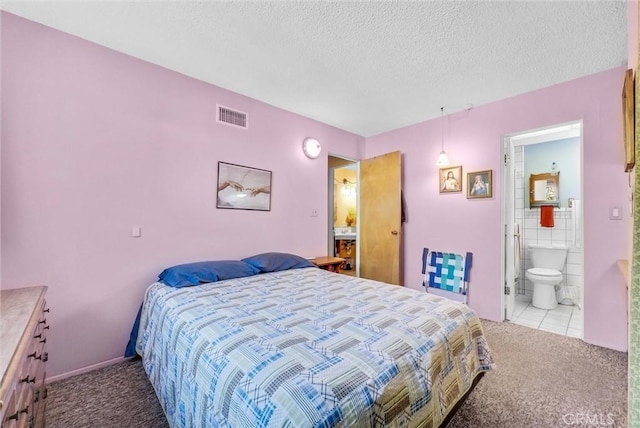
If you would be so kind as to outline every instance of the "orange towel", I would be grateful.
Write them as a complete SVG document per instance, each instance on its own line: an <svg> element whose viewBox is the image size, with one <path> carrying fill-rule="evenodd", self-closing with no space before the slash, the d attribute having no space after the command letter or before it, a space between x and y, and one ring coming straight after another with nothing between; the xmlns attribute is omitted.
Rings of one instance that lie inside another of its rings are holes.
<svg viewBox="0 0 640 428"><path fill-rule="evenodd" d="M555 208L551 205L542 205L540 208L540 227L554 227L554 223L553 208Z"/></svg>

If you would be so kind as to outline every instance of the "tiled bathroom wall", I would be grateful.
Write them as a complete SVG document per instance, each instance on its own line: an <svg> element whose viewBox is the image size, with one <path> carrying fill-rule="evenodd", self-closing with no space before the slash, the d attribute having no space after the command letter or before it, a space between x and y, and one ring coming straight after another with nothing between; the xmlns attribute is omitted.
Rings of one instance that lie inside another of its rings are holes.
<svg viewBox="0 0 640 428"><path fill-rule="evenodd" d="M574 298L581 302L582 298L583 280L582 276L583 268L582 246L574 246L574 235L572 217L573 213L571 209L567 207L554 208L554 228L544 228L539 225L540 213L540 208L525 208L525 199L529 195L525 195L524 174L524 153L523 146L516 146L513 163L515 169L514 182L515 202L515 223L519 225L520 237L520 274L516 282L516 294L532 296L533 290L532 284L525 277L526 270L531 267L527 248L528 244L556 245L563 244L569 247L564 273L564 279L562 285L568 285L575 293Z"/></svg>

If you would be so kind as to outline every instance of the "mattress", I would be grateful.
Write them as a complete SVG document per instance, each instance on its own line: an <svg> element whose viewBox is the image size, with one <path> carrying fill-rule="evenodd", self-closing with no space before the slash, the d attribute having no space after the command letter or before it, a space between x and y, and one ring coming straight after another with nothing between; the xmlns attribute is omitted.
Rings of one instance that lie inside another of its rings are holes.
<svg viewBox="0 0 640 428"><path fill-rule="evenodd" d="M342 427L403 426L437 427L470 387L478 375L495 367L479 319L473 311L461 303L398 286L338 274L315 268L304 268L264 274L178 289L156 282L147 289L141 315L136 350L141 356L145 370L157 394L171 427Z"/></svg>

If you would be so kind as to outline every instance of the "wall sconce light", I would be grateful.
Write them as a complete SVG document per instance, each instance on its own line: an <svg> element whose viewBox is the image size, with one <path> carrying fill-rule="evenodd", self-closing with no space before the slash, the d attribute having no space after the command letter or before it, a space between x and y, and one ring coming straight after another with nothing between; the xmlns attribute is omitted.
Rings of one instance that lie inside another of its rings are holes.
<svg viewBox="0 0 640 428"><path fill-rule="evenodd" d="M438 157L436 164L436 166L448 166L450 163L447 154L444 149L444 130L443 107L441 107L441 151Z"/></svg>
<svg viewBox="0 0 640 428"><path fill-rule="evenodd" d="M321 151L321 146L318 140L314 138L306 138L303 142L303 151L306 156L311 159L316 159L320 155Z"/></svg>

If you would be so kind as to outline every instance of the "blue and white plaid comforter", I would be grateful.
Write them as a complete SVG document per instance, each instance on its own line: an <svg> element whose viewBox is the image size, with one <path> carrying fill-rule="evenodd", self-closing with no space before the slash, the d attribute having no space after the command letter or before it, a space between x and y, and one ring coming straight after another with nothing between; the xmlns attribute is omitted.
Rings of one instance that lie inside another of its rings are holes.
<svg viewBox="0 0 640 428"><path fill-rule="evenodd" d="M494 367L479 320L469 308L459 303L398 286L337 274L312 267L259 275L178 289L155 282L147 291L141 318L137 350L172 427L390 427L437 426L471 385L475 376Z"/></svg>

